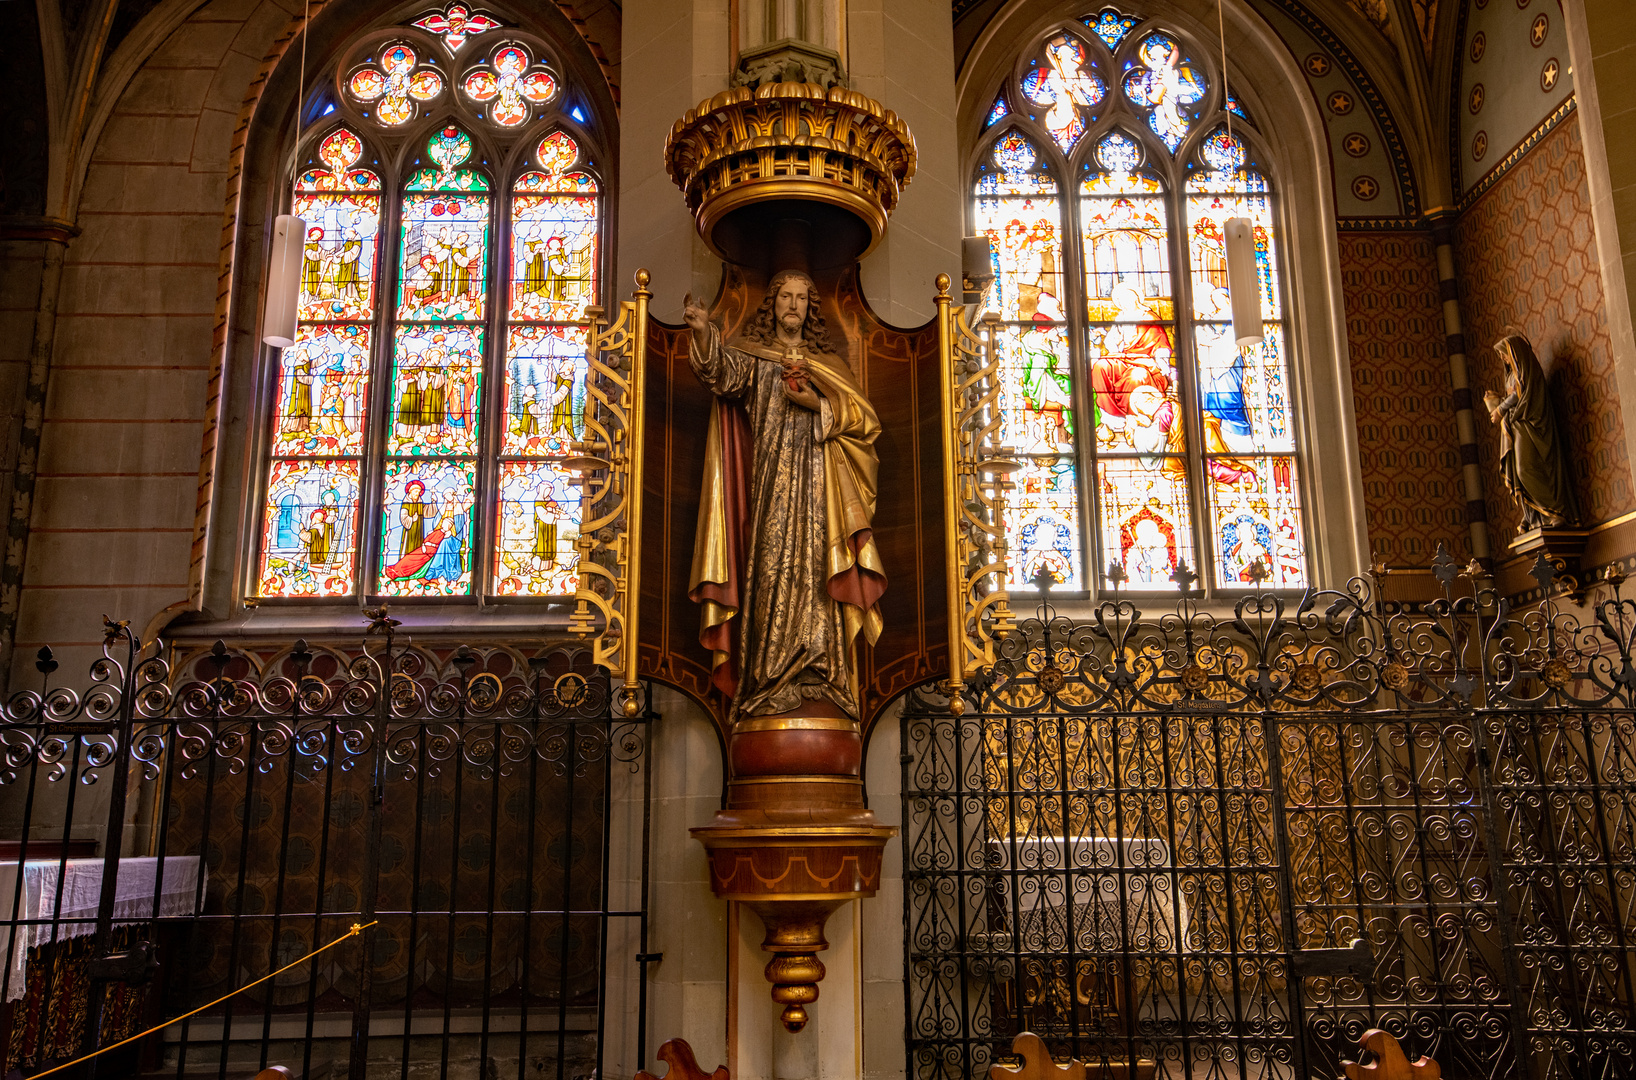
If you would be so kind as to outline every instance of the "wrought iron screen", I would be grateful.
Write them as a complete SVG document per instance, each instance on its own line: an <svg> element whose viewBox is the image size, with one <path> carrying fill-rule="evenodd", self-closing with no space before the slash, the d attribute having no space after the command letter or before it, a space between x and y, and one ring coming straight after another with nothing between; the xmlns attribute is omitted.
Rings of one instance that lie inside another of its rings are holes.
<svg viewBox="0 0 1636 1080"><path fill-rule="evenodd" d="M1520 613L1441 552L1434 568L1446 596L1415 612L1384 602L1369 581L1292 600L1258 592L1216 618L1187 598L1156 619L1126 600L1105 602L1084 622L1058 617L1048 602L1004 639L959 716L933 697L917 696L902 717L908 1074L913 1080L980 1078L1023 1029L1114 1077L1124 1062L1153 1060L1158 1077L1335 1077L1367 1028L1384 1027L1455 1078L1636 1076L1636 997L1631 990L1636 896L1636 603L1613 588L1584 625L1555 601ZM1551 595L1551 570L1534 568Z"/></svg>
<svg viewBox="0 0 1636 1080"><path fill-rule="evenodd" d="M357 937L98 1063L99 1074L240 1075L276 1063L304 1076L466 1075L570 1078L599 1075L611 1025L642 1038L608 1008L609 970L617 971L638 1013L645 1013L647 838L646 716L611 720L609 675L583 651L559 646L531 656L506 646L429 647L396 638L383 609L362 648L289 647L142 659L124 625L114 623L86 691L53 686L55 662L42 654L43 690L14 692L0 722L0 806L20 843L0 873L0 943L5 945L6 1069L29 1073L200 1007L364 925ZM642 835L640 855L610 883L610 829L614 818Z"/></svg>

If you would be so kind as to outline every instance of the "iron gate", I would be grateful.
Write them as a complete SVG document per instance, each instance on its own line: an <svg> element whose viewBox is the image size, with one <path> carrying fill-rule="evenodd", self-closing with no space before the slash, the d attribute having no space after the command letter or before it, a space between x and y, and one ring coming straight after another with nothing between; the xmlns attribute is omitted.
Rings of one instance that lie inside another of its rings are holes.
<svg viewBox="0 0 1636 1080"><path fill-rule="evenodd" d="M902 718L908 1075L914 1080L982 1077L1024 1029L1112 1078L1124 1063L1153 1060L1157 1077L1335 1077L1368 1027L1386 1028L1453 1078L1636 1076L1632 946L1636 933L1636 601L1622 597L1619 574L1585 626L1554 601L1517 613L1479 575L1439 553L1434 569L1445 599L1415 610L1384 602L1369 581L1291 601L1257 592L1218 618L1187 597L1157 620L1126 600L1103 602L1085 622L1058 617L1049 603L1007 635L960 716L928 695L914 699ZM1554 573L1541 561L1534 570L1549 597Z"/></svg>
<svg viewBox="0 0 1636 1080"><path fill-rule="evenodd" d="M124 624L110 624L87 690L52 685L57 662L41 650L42 689L14 692L0 722L0 794L14 841L0 870L6 1070L30 1074L209 1003L362 926L355 938L93 1065L79 1075L241 1075L277 1063L304 1077L450 1075L576 1078L599 1075L611 1023L641 1042L641 1031L607 1010L610 969L628 983L636 1012L646 1020L647 716L611 720L609 676L577 648L439 647L409 643L380 608L361 647L289 646L145 658ZM609 876L613 819L643 839L616 883Z"/></svg>

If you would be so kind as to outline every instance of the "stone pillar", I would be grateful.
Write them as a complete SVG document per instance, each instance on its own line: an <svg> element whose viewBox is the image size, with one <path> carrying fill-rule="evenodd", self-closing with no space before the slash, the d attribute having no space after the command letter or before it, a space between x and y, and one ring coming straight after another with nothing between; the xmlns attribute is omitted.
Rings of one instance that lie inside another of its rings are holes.
<svg viewBox="0 0 1636 1080"><path fill-rule="evenodd" d="M914 134L919 162L914 182L905 189L883 240L861 263L862 283L871 306L886 322L900 326L922 325L934 315L935 275L946 272L956 283L960 280L966 173L958 148L952 7L941 0L850 0L846 6L850 88L895 111Z"/></svg>
<svg viewBox="0 0 1636 1080"><path fill-rule="evenodd" d="M672 124L689 107L727 88L729 71L729 0L627 0L623 8L620 163L616 297L627 295L637 268L646 267L652 273L652 315L665 322L680 323L683 297L690 292L708 302L715 297L721 277L721 261L699 239L691 215L665 169L663 151Z"/></svg>
<svg viewBox="0 0 1636 1080"><path fill-rule="evenodd" d="M1636 463L1636 324L1632 323L1636 302L1636 141L1629 136L1636 121L1636 6L1628 0L1562 0L1595 230L1628 459Z"/></svg>
<svg viewBox="0 0 1636 1080"><path fill-rule="evenodd" d="M648 965L644 1060L636 1059L641 940L636 920L614 920L609 930L607 983L608 1017L606 1076L613 1080L626 1080L640 1069L663 1073L655 1053L664 1040L686 1038L707 1072L732 1059L728 1023L735 992L775 1014L762 982L737 992L726 962L731 954L727 905L711 894L705 851L688 836L688 827L708 822L719 805L724 774L714 722L695 702L671 688L654 685L652 707L659 717L649 729L648 777L652 785L651 814L647 817L649 869L647 952L663 958ZM615 768L609 860L611 905L624 910L636 910L643 899L638 888L643 842L643 777Z"/></svg>
<svg viewBox="0 0 1636 1080"><path fill-rule="evenodd" d="M1488 564L1492 555L1482 477L1480 471L1472 392L1469 380L1465 339L1458 300L1458 283L1454 255L1454 236L1455 216L1450 211L1433 211L1427 215L1431 224L1438 268L1440 297L1445 323L1446 345L1459 445L1470 541L1474 557Z"/></svg>

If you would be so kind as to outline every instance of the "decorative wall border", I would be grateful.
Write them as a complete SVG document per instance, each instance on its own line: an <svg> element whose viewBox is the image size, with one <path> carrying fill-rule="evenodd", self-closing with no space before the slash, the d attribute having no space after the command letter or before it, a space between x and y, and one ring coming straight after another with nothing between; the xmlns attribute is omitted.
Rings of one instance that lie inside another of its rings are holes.
<svg viewBox="0 0 1636 1080"><path fill-rule="evenodd" d="M1456 213L1463 213L1488 191L1538 143L1577 109L1577 94L1571 95L1522 140L1469 190L1456 201Z"/></svg>
<svg viewBox="0 0 1636 1080"><path fill-rule="evenodd" d="M1448 100L1448 149L1447 164L1449 171L1449 191L1454 193L1457 213L1461 208L1461 115L1462 79L1465 60L1466 32L1471 6L1464 0L1457 0L1458 11L1453 42L1455 49Z"/></svg>
<svg viewBox="0 0 1636 1080"><path fill-rule="evenodd" d="M1411 217L1393 216L1389 217L1336 217L1336 229L1341 232L1423 232L1427 228L1425 216Z"/></svg>

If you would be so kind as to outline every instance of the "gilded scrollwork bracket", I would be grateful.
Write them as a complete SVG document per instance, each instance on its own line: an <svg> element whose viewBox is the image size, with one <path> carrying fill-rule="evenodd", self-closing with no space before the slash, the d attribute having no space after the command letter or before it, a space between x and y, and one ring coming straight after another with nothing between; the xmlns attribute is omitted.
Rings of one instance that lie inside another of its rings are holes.
<svg viewBox="0 0 1636 1080"><path fill-rule="evenodd" d="M584 438L571 445L572 454L561 462L581 492L582 519L577 545L580 554L578 584L569 629L592 644L594 662L606 668L615 682L622 712L631 717L641 711L641 693L636 671L637 602L640 592L641 493L644 435L641 403L646 356L650 274L644 269L636 271L634 299L622 302L611 324L603 308L590 306L582 323L587 329L587 364Z"/></svg>
<svg viewBox="0 0 1636 1080"><path fill-rule="evenodd" d="M999 364L995 341L1000 318L986 313L974 328L964 307L951 304L947 274L936 278L943 417L945 538L950 660L950 711L963 713L965 685L977 672L995 662L995 643L1015 625L1007 594L1006 494L1019 467L1011 449L1000 445L1001 420Z"/></svg>

